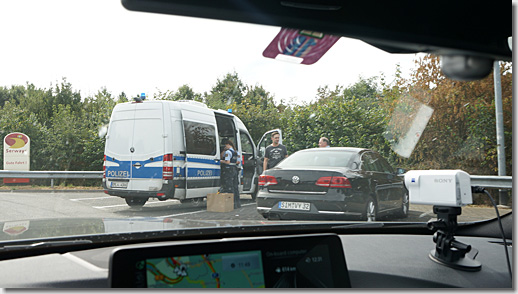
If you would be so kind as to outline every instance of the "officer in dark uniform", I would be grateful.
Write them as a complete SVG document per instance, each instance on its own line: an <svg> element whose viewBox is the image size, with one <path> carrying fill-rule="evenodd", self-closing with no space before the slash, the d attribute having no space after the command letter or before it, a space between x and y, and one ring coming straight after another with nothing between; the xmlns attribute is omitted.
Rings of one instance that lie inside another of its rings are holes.
<svg viewBox="0 0 518 294"><path fill-rule="evenodd" d="M234 208L239 208L241 207L239 190L238 185L238 176L239 160L237 151L235 151L234 143L230 140L225 141L225 148L224 159L221 160L221 191L225 193L234 193Z"/></svg>

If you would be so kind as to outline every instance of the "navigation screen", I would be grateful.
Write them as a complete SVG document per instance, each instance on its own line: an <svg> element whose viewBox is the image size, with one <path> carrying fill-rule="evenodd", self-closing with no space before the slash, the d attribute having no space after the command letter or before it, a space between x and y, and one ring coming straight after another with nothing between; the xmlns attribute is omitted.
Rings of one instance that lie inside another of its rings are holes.
<svg viewBox="0 0 518 294"><path fill-rule="evenodd" d="M248 252L213 254L208 254L162 258L148 259L145 261L140 261L140 268L145 269L146 281L146 286L150 288L168 288L172 287L187 288L264 288L265 284L260 251L248 251Z"/></svg>
<svg viewBox="0 0 518 294"><path fill-rule="evenodd" d="M109 277L111 287L134 288L313 288L321 287L334 288L349 288L350 284L341 238L334 234L265 237L230 239L218 239L210 241L194 241L190 243L171 242L118 248L111 254Z"/></svg>

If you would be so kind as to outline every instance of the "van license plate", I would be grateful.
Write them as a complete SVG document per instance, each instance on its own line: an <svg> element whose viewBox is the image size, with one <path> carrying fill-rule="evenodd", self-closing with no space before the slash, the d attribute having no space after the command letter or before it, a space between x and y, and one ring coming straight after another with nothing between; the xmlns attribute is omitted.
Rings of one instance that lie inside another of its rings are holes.
<svg viewBox="0 0 518 294"><path fill-rule="evenodd" d="M112 183L111 181L111 187L114 188L127 188L128 184L128 182L117 182L113 181Z"/></svg>
<svg viewBox="0 0 518 294"><path fill-rule="evenodd" d="M291 202L281 201L278 206L281 210L282 209L303 210L308 211L310 210L310 203L296 202Z"/></svg>

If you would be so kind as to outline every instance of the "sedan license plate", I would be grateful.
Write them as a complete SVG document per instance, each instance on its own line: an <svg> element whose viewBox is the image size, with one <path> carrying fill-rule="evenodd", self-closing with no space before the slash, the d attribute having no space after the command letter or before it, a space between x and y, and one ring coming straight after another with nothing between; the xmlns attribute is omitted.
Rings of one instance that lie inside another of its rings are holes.
<svg viewBox="0 0 518 294"><path fill-rule="evenodd" d="M122 182L116 181L112 181L111 184L111 188L127 188L128 186L128 182Z"/></svg>
<svg viewBox="0 0 518 294"><path fill-rule="evenodd" d="M310 209L310 203L298 202L292 202L280 201L278 205L279 209L285 209L300 210L309 211Z"/></svg>

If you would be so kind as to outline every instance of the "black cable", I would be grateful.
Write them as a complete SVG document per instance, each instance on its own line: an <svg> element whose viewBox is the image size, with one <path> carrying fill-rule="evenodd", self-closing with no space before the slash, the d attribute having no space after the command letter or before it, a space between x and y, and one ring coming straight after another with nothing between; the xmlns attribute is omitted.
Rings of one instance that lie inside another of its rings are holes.
<svg viewBox="0 0 518 294"><path fill-rule="evenodd" d="M509 255L508 253L507 244L504 231L502 225L501 220L497 206L493 198L490 194L485 188L476 186L472 186L472 192L476 193L480 193L482 192L486 194L489 198L491 202L495 209L498 221L498 222L502 236L507 261L508 269L511 278L512 280L512 272Z"/></svg>

